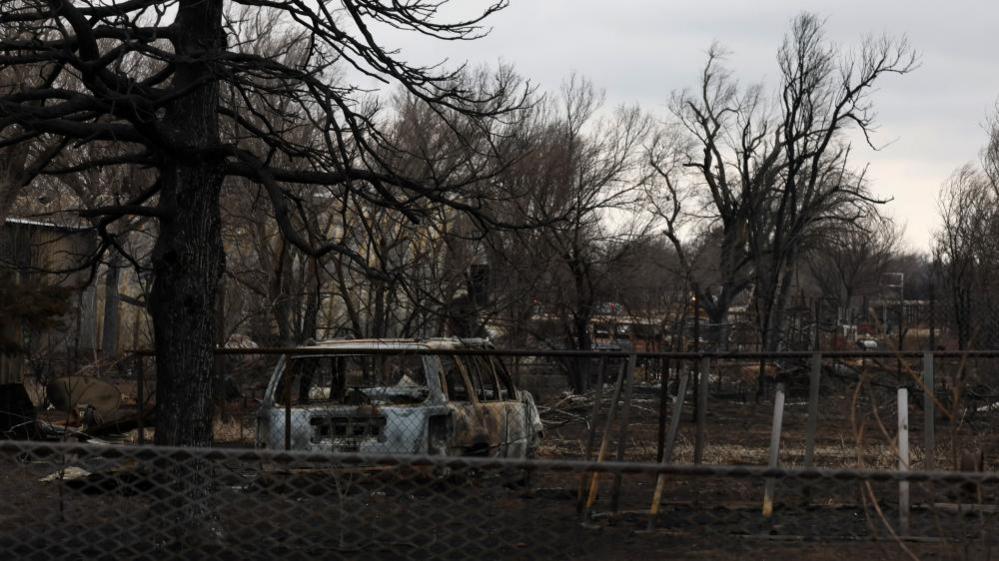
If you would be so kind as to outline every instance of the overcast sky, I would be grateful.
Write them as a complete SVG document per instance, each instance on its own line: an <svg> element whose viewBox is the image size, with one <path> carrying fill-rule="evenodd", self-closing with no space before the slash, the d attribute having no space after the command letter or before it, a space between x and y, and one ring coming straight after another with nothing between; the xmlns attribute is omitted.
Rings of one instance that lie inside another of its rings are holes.
<svg viewBox="0 0 999 561"><path fill-rule="evenodd" d="M706 50L715 39L731 51L728 63L743 83L763 81L771 85L776 75L775 53L791 18L804 9L826 17L828 37L843 46L856 45L864 34L883 33L907 36L920 55L920 68L908 76L883 78L875 98L879 124L876 141L885 147L880 151L859 150L854 153L857 164L869 163L874 191L893 198L888 211L907 224L906 240L912 249L927 249L938 222L936 200L940 185L956 167L977 158L985 139L983 125L999 98L999 65L994 58L999 42L994 25L999 22L999 3L994 1L850 0L710 0L674 2L659 0L510 0L510 6L490 19L493 30L488 37L469 43L426 41L410 35L391 34L387 40L411 61L428 62L446 58L478 64L502 61L514 64L518 71L547 91L557 91L563 78L575 70L606 91L608 104L638 103L652 113L662 117L670 91L695 85ZM457 0L463 12L474 0Z"/></svg>

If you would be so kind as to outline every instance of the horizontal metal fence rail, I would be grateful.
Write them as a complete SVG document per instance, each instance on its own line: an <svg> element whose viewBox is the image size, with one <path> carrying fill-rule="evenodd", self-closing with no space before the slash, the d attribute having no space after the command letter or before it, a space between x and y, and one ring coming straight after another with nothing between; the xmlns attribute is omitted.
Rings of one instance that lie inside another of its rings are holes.
<svg viewBox="0 0 999 561"><path fill-rule="evenodd" d="M401 349L389 347L382 348L348 349L313 346L297 347L219 348L213 351L219 355L285 355L290 354L303 356L314 355L347 355L360 354L383 355L447 355L470 356L539 357L564 358L626 358L633 355L639 358L651 358L685 360L697 360L705 358L716 360L779 359L806 359L818 355L830 359L854 359L921 358L928 354L938 358L999 358L999 350L931 351L927 350L841 351L830 350L765 352L749 351L739 351L653 352L649 351L589 350L475 349ZM126 353L138 356L154 356L156 351L141 349Z"/></svg>
<svg viewBox="0 0 999 561"><path fill-rule="evenodd" d="M35 458L84 457L111 459L133 459L144 462L162 458L195 461L199 459L216 462L229 460L263 462L289 466L322 465L401 467L459 467L471 469L505 471L519 470L573 473L668 475L691 477L711 477L764 479L768 478L789 479L886 482L893 481L987 484L999 484L999 472L923 471L890 471L870 469L790 468L770 468L761 466L668 464L649 462L589 461L542 459L488 458L471 457L453 458L425 455L377 455L322 453L234 448L201 448L162 446L92 445L64 442L0 441L0 454L6 455L27 453Z"/></svg>

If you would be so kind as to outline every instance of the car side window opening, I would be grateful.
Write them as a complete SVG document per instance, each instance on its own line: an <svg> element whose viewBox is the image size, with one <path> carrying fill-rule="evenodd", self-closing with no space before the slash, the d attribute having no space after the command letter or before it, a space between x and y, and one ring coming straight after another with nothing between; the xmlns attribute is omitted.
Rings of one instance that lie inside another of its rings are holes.
<svg viewBox="0 0 999 561"><path fill-rule="evenodd" d="M487 357L477 356L469 356L467 363L469 366L469 373L473 386L480 401L495 401L499 399L496 381L492 366Z"/></svg>
<svg viewBox="0 0 999 561"><path fill-rule="evenodd" d="M442 377L446 387L446 394L449 401L464 402L470 401L468 388L461 370L458 365L456 357L445 355L440 356Z"/></svg>
<svg viewBox="0 0 999 561"><path fill-rule="evenodd" d="M516 395L512 379L502 362L495 356L489 356L489 361L492 365L498 381L500 395L500 399L505 400L514 400Z"/></svg>

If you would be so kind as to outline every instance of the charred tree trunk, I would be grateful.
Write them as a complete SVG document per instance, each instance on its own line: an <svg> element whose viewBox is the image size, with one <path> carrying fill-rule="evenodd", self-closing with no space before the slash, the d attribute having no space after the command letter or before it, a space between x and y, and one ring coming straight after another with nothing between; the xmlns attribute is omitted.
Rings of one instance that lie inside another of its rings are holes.
<svg viewBox="0 0 999 561"><path fill-rule="evenodd" d="M121 262L121 257L119 253L112 251L105 279L105 298L101 348L104 360L117 358L119 345L120 302L119 285Z"/></svg>
<svg viewBox="0 0 999 561"><path fill-rule="evenodd" d="M0 149L0 225L4 224L23 186L23 178L19 177L19 172L25 165L28 152L28 143L20 143Z"/></svg>
<svg viewBox="0 0 999 561"><path fill-rule="evenodd" d="M222 174L211 166L193 167L177 166L166 171L161 201L175 200L176 213L171 219L163 220L153 257L155 278L151 292L150 307L155 333L157 376L156 380L157 414L155 442L159 445L210 446L212 442L213 385L216 297L224 262L220 231L220 219L218 203Z"/></svg>
<svg viewBox="0 0 999 561"><path fill-rule="evenodd" d="M160 230L152 257L155 278L151 292L150 311L154 322L157 374L157 419L155 441L157 445L208 446L212 444L213 392L213 354L217 289L224 267L219 200L224 175L220 156L212 156L219 143L218 112L219 86L211 66L215 54L224 48L221 0L182 0L179 5L174 26L174 46L178 55L174 87L191 87L191 92L168 105L164 121L175 138L182 139L185 150L181 157L168 159L160 167L161 191L159 205L166 216L160 220Z"/></svg>
<svg viewBox="0 0 999 561"><path fill-rule="evenodd" d="M727 326L730 306L730 302L719 299L713 306L707 308L709 324L708 331L708 340L712 350L719 351L727 351L729 347L729 339Z"/></svg>
<svg viewBox="0 0 999 561"><path fill-rule="evenodd" d="M340 257L334 264L335 273L340 297L344 304L354 337L363 337L363 328L359 312L353 298L353 292L352 288L348 283L344 272L345 268L344 259ZM443 316L437 316L440 323L436 333L442 333L443 325Z"/></svg>
<svg viewBox="0 0 999 561"><path fill-rule="evenodd" d="M760 316L761 350L766 353L776 353L784 348L786 311L789 299L794 270L792 266L786 266L781 270L767 276L767 283L762 283L767 289L762 292L761 299L757 306ZM766 374L766 359L761 358L756 400L758 401L766 393L768 394L774 385L772 380Z"/></svg>
<svg viewBox="0 0 999 561"><path fill-rule="evenodd" d="M589 332L589 328L591 320L591 314L586 306L581 306L573 315L573 328L575 340L575 345L578 350L592 350L592 339ZM589 368L589 362L585 357L584 358L570 359L569 363L573 365L570 372L569 383L571 391L575 394L584 394L588 388Z"/></svg>
<svg viewBox="0 0 999 561"><path fill-rule="evenodd" d="M384 338L386 335L386 328L385 283L379 280L372 281L373 301L373 307L371 322L371 336L375 338ZM461 323L465 324L467 317L461 317ZM463 336L469 336L467 329Z"/></svg>
<svg viewBox="0 0 999 561"><path fill-rule="evenodd" d="M572 312L572 327L575 345L577 350L587 351L592 349L593 341L590 332L590 325L592 321L594 307L593 300L593 292L586 265L575 259L569 259L570 270L572 274L575 292L574 310ZM570 376L570 388L574 394L582 394L586 392L590 376L589 361L583 357L570 362L575 363Z"/></svg>
<svg viewBox="0 0 999 561"><path fill-rule="evenodd" d="M310 257L307 263L307 276L305 284L309 289L306 298L300 329L298 336L298 341L303 343L309 340L317 338L319 306L321 298L321 280L319 276L318 258Z"/></svg>
<svg viewBox="0 0 999 561"><path fill-rule="evenodd" d="M291 283L293 265L288 242L282 238L280 242L280 248L270 282L268 286L272 311L278 330L278 338L281 345L287 345L293 342L294 332L292 324L290 298L288 287Z"/></svg>

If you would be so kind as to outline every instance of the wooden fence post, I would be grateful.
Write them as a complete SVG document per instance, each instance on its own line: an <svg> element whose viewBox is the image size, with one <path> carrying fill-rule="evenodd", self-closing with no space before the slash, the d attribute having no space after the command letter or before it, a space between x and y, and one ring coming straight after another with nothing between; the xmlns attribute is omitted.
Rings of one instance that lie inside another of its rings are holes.
<svg viewBox="0 0 999 561"><path fill-rule="evenodd" d="M617 403L619 399L624 382L625 370L620 370L605 422L600 447L597 455L596 462L599 463L605 460L608 448L613 419L616 413ZM598 479L599 473L593 473L590 479L589 491L584 507L583 517L585 518L588 511L596 501L598 490Z"/></svg>
<svg viewBox="0 0 999 561"><path fill-rule="evenodd" d="M584 456L584 461L590 461L594 445L597 429L597 418L603 395L603 386L607 365L607 357L601 357L599 362L598 371L598 380L593 401L593 405L590 420L590 428ZM585 472L580 478L577 500L577 512L582 512L587 478Z"/></svg>
<svg viewBox="0 0 999 561"><path fill-rule="evenodd" d="M135 364L134 368L136 377L137 413L138 445L145 445L145 403L146 399L145 395L144 364L144 357L138 352L134 356Z"/></svg>

